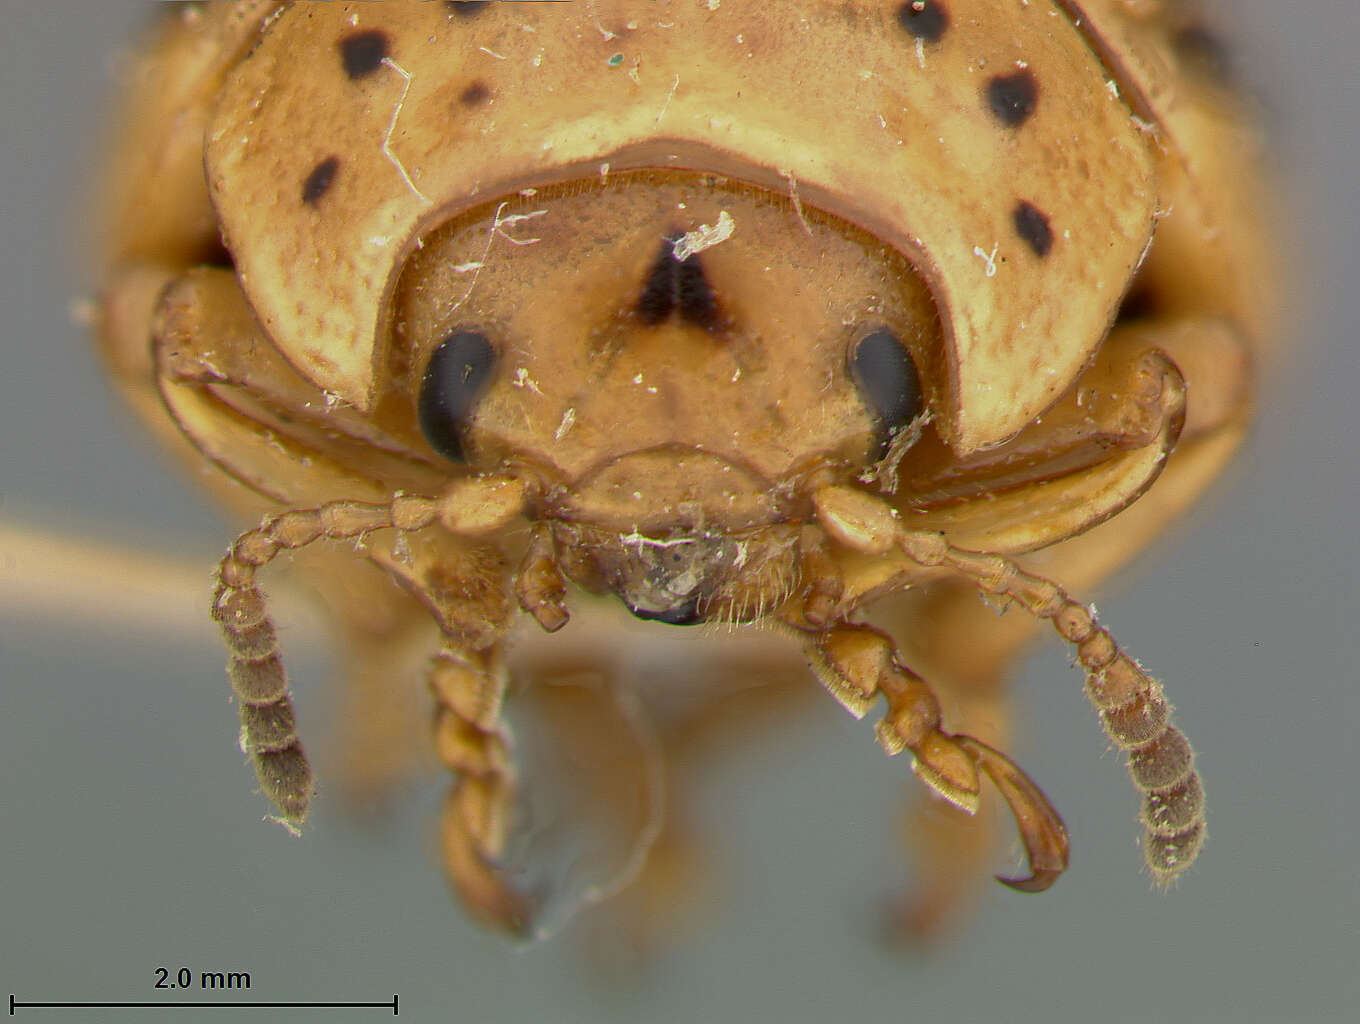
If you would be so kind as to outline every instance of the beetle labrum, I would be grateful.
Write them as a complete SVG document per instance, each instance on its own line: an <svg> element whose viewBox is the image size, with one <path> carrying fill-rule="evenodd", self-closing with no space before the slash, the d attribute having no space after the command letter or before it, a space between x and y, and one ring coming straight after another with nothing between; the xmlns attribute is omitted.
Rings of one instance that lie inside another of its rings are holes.
<svg viewBox="0 0 1360 1024"><path fill-rule="evenodd" d="M591 592L618 600L640 620L773 628L855 716L884 701L877 737L939 795L971 813L987 776L1014 811L1031 869L1014 888L1044 890L1068 865L1068 832L1045 796L997 747L958 727L933 686L983 701L1035 624L1047 620L1075 650L1089 693L1142 794L1146 861L1156 879L1171 880L1194 859L1204 836L1203 789L1160 687L1053 578L1088 587L1132 554L1216 475L1249 420L1250 367L1269 291L1251 135L1229 90L1194 53L1197 28L1179 6L1151 0L859 0L833 3L299 4L244 1L176 7L133 66L129 117L110 178L112 220L100 333L112 369L145 419L201 466L238 510L267 516L237 540L219 566L213 612L226 637L246 748L282 820L300 826L313 793L274 632L256 576L277 555L330 539L363 543L325 563L338 580L380 567L402 592L339 583L342 626L383 650L375 619L433 615L442 637L429 672L439 755L455 776L441 835L452 880L477 914L510 930L527 928L535 908L499 872L516 780L501 717L514 605L552 633ZM869 605L896 593L912 602L887 630L864 621ZM1025 612L1000 621L975 598L978 590Z"/></svg>

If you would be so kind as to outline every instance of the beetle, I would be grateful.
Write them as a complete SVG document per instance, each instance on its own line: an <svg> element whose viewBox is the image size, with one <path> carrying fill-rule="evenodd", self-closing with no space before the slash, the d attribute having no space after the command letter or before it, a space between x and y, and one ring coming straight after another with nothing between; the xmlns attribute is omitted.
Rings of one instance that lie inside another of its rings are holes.
<svg viewBox="0 0 1360 1024"><path fill-rule="evenodd" d="M972 814L988 777L1013 811L1030 865L1013 889L1045 890L1068 866L1068 831L1043 792L997 746L996 682L1036 624L1047 620L1074 649L1090 696L1141 793L1146 866L1163 883L1192 863L1204 839L1203 786L1160 686L1061 585L1091 586L1158 533L1225 465L1249 423L1253 355L1264 345L1271 287L1262 184L1250 173L1258 143L1191 13L1157 0L857 0L851 3L293 4L246 0L181 7L163 19L130 75L127 123L109 173L110 231L98 337L113 373L142 417L242 514L264 517L239 537L218 566L213 611L230 651L229 674L259 784L290 828L303 825L314 788L258 573L281 553L352 539L359 550L314 558L372 701L406 624L430 616L441 636L429 672L438 755L454 775L441 837L451 879L475 914L513 932L532 928L535 904L502 870L517 785L502 711L513 669L516 608L553 634L596 594L666 628L705 623L770 631L856 717L884 702L876 736L937 795ZM998 622L974 598L979 591L1029 614ZM977 838L956 829L939 860L957 860Z"/></svg>

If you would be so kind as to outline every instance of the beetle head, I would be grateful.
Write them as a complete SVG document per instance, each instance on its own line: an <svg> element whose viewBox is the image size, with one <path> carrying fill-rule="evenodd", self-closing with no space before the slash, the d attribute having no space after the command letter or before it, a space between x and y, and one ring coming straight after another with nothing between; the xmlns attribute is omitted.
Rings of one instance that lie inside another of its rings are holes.
<svg viewBox="0 0 1360 1024"><path fill-rule="evenodd" d="M618 593L640 616L679 622L704 616L695 605L732 604L734 580L750 578L754 558L781 580L790 576L788 525L807 517L804 481L813 473L854 477L884 454L886 440L923 414L931 375L916 371L938 351L938 322L927 289L902 256L863 232L768 192L698 174L639 172L609 180L545 189L482 208L424 236L409 262L396 297L397 348L409 353L410 392L422 434L444 459L480 472L518 471L536 482L534 515L574 534L558 548L590 553L572 574Z"/></svg>

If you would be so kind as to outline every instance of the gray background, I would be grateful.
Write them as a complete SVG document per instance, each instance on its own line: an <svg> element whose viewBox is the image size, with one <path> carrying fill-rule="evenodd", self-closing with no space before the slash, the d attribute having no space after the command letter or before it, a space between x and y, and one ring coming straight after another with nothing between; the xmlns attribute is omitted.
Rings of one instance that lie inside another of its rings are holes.
<svg viewBox="0 0 1360 1024"><path fill-rule="evenodd" d="M1353 0L1237 0L1223 26L1240 50L1239 65L1264 95L1282 166L1279 183L1300 243L1285 254L1303 284L1289 300L1282 359L1261 374L1259 432L1223 486L1100 599L1103 617L1167 682L1210 788L1213 838L1201 863L1173 893L1158 894L1139 871L1131 791L1056 643L1047 643L1020 669L1018 758L1062 808L1077 844L1072 872L1043 898L986 888L979 917L959 940L920 954L884 949L873 940L872 900L905 875L884 813L905 787L906 762L883 759L868 732L831 705L752 745L705 794L705 812L731 825L715 840L728 878L708 925L621 988L600 986L568 934L521 951L474 927L450 902L430 851L441 778L426 779L379 830L357 827L326 799L301 841L258 821L263 809L237 751L214 637L170 619L128 633L83 614L53 615L25 600L16 551L0 551L9 609L0 624L0 870L0 990L27 999L151 999L154 967L251 971L253 999L384 999L399 991L405 1018L458 1021L824 1019L1200 1021L1349 1020L1360 1001L1360 801L1357 797L1357 480L1357 277L1360 6ZM3 0L0 173L3 372L0 376L0 518L173 554L207 568L226 543L228 527L161 459L114 400L68 307L89 285L79 280L80 231L111 63L145 9L131 0L52 3ZM324 657L304 645L292 658L299 679L325 677ZM324 722L324 698L313 685L304 695L313 721ZM99 1019L100 1011L69 1012L61 1019Z"/></svg>

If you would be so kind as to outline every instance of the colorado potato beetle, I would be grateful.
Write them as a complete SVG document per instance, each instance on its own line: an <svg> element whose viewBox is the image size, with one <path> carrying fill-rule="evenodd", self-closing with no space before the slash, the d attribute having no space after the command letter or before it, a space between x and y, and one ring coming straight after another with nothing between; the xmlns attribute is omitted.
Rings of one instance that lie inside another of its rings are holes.
<svg viewBox="0 0 1360 1024"><path fill-rule="evenodd" d="M1103 723L1141 791L1146 862L1157 881L1173 879L1194 860L1204 837L1203 788L1161 688L1055 580L1088 588L1133 554L1213 478L1241 440L1271 289L1253 134L1190 9L1170 0L881 0L316 4L246 0L174 6L132 67L127 123L114 160L100 343L120 383L148 422L209 474L227 502L264 521L238 538L218 567L213 613L226 639L245 748L282 821L301 826L314 788L258 575L277 556L325 540L358 542L315 563L377 702L389 645L413 621L433 617L441 638L429 670L438 754L454 776L441 836L451 879L476 914L511 931L531 926L535 902L501 871L517 780L503 718L518 609L551 634L598 594L665 628L704 623L768 632L857 717L884 702L877 738L938 795L972 813L985 775L1013 810L1030 864L1013 888L1044 890L1068 865L1068 831L1040 789L999 750L995 684L1040 620L1072 645ZM976 592L1025 612L998 621ZM942 859L958 859L974 838L958 829Z"/></svg>

